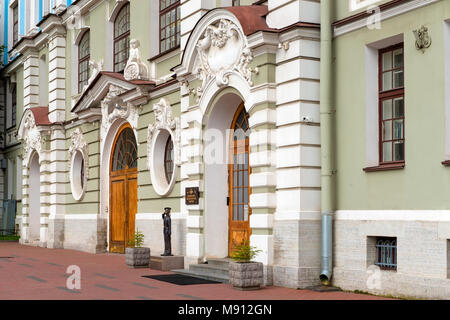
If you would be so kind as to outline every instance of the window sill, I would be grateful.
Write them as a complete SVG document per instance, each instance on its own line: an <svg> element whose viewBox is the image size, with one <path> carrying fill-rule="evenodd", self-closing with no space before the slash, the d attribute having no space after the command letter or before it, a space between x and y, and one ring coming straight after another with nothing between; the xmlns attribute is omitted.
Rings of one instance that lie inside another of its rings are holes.
<svg viewBox="0 0 450 320"><path fill-rule="evenodd" d="M168 54L180 49L180 45L177 46L161 53L148 59L147 61L151 62L167 55L169 55ZM163 60L165 59L160 59Z"/></svg>
<svg viewBox="0 0 450 320"><path fill-rule="evenodd" d="M386 171L391 170L399 170L404 169L405 165L405 163L404 162L400 162L398 163L382 164L378 166L370 167L363 168L363 171L368 172Z"/></svg>
<svg viewBox="0 0 450 320"><path fill-rule="evenodd" d="M449 167L450 165L450 160L444 160L446 161L442 161L441 164L444 166Z"/></svg>

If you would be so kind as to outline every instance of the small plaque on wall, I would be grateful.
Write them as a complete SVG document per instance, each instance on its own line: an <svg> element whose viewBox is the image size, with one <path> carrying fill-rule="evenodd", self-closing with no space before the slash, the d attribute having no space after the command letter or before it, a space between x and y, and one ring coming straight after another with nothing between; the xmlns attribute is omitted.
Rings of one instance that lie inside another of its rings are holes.
<svg viewBox="0 0 450 320"><path fill-rule="evenodd" d="M199 204L199 188L197 187L189 187L185 188L185 204L188 205L195 205Z"/></svg>

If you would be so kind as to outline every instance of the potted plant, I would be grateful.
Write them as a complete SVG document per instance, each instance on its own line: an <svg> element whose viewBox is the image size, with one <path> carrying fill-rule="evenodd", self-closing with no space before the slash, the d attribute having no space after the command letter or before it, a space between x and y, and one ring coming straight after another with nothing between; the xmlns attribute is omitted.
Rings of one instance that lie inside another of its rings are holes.
<svg viewBox="0 0 450 320"><path fill-rule="evenodd" d="M130 240L128 243L129 247L128 246L125 250L126 265L130 267L137 268L148 267L150 260L150 248L142 247L144 241L144 237L143 233L138 230L135 233L134 240Z"/></svg>
<svg viewBox="0 0 450 320"><path fill-rule="evenodd" d="M232 253L231 257L233 261L229 265L229 280L233 288L241 290L256 290L260 288L263 283L263 263L250 261L262 250L257 250L256 248L249 245L248 241L244 241L241 245L237 246L235 250Z"/></svg>

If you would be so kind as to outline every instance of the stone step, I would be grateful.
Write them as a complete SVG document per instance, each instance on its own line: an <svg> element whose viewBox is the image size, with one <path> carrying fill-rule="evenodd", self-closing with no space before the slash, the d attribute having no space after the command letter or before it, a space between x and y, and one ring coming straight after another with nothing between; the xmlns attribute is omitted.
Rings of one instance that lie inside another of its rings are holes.
<svg viewBox="0 0 450 320"><path fill-rule="evenodd" d="M191 271L198 274L202 274L214 276L224 277L228 277L228 266L215 265L203 264L194 264L189 266L189 271Z"/></svg>
<svg viewBox="0 0 450 320"><path fill-rule="evenodd" d="M195 272L190 270L184 269L174 269L176 270L171 270L172 272L183 275L190 276L207 280L215 281L223 283L227 283L229 282L228 275L226 277L218 275L214 275L212 274Z"/></svg>
<svg viewBox="0 0 450 320"><path fill-rule="evenodd" d="M224 267L228 268L229 264L232 260L229 258L208 258L207 260L207 264L213 266L217 266Z"/></svg>

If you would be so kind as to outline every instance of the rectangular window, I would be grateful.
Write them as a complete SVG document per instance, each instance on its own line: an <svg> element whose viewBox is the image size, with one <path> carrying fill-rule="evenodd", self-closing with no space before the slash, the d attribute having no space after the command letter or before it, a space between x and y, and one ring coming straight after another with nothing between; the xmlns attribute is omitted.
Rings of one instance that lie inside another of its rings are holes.
<svg viewBox="0 0 450 320"><path fill-rule="evenodd" d="M405 148L404 103L404 63L403 44L399 44L379 51L379 138L380 144L379 149L380 158L379 160L381 164L392 163L401 163L405 161L405 156L404 152Z"/></svg>
<svg viewBox="0 0 450 320"><path fill-rule="evenodd" d="M232 5L235 6L240 6L240 0L233 0Z"/></svg>
<svg viewBox="0 0 450 320"><path fill-rule="evenodd" d="M18 9L18 5L16 5L16 6L12 8L13 14L13 46L18 42L19 38L19 20Z"/></svg>
<svg viewBox="0 0 450 320"><path fill-rule="evenodd" d="M397 238L387 237L377 237L375 246L376 252L376 256L375 265L379 266L382 270L397 270Z"/></svg>
<svg viewBox="0 0 450 320"><path fill-rule="evenodd" d="M163 53L179 46L180 44L180 0L160 0L160 53Z"/></svg>

